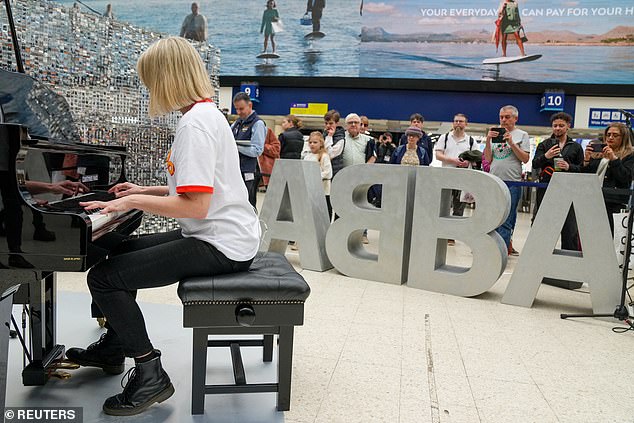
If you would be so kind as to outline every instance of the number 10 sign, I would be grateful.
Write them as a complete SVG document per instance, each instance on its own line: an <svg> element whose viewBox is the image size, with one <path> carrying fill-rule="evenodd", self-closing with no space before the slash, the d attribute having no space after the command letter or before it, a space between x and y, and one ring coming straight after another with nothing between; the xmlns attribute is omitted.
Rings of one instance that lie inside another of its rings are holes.
<svg viewBox="0 0 634 423"><path fill-rule="evenodd" d="M540 107L540 112L547 111L564 111L564 105L565 95L563 91L545 91L541 98Z"/></svg>

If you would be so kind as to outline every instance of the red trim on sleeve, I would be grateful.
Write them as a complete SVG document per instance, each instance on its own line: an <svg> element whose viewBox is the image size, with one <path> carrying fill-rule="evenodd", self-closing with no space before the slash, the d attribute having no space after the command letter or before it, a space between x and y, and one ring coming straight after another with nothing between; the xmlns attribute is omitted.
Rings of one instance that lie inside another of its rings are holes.
<svg viewBox="0 0 634 423"><path fill-rule="evenodd" d="M213 187L207 186L189 185L191 186L180 186L176 188L176 192L179 194L191 192L204 193L213 193L214 189Z"/></svg>

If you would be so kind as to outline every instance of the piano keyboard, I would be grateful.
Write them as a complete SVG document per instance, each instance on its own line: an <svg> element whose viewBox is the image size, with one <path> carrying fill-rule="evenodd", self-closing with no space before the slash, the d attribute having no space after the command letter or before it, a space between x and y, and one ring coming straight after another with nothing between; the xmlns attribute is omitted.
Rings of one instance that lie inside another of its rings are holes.
<svg viewBox="0 0 634 423"><path fill-rule="evenodd" d="M89 215L92 225L92 230L93 234L98 231L107 224L112 221L123 215L129 212L113 212L105 214L101 214L100 211L103 209L93 209L95 210L86 211Z"/></svg>
<svg viewBox="0 0 634 423"><path fill-rule="evenodd" d="M48 203L46 206L49 210L77 213L85 212L86 213L97 213L93 210L87 212L83 207L79 205L80 202L99 201L110 201L116 199L115 195L110 193L97 191L98 192L92 192L58 201Z"/></svg>

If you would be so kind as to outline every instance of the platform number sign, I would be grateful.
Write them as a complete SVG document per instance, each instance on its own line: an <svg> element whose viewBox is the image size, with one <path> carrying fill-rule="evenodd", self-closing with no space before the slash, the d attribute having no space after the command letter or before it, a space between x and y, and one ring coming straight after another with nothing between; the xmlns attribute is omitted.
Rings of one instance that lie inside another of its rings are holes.
<svg viewBox="0 0 634 423"><path fill-rule="evenodd" d="M254 82L248 82L246 83L242 83L240 86L240 91L246 93L253 102L259 102L260 100L260 92L258 83Z"/></svg>
<svg viewBox="0 0 634 423"><path fill-rule="evenodd" d="M612 123L620 123L627 124L628 120L628 114L634 114L634 109L630 109L600 108L590 108L589 109L588 128L603 128Z"/></svg>
<svg viewBox="0 0 634 423"><path fill-rule="evenodd" d="M565 95L563 91L545 91L541 98L540 107L540 112L547 111L564 111Z"/></svg>

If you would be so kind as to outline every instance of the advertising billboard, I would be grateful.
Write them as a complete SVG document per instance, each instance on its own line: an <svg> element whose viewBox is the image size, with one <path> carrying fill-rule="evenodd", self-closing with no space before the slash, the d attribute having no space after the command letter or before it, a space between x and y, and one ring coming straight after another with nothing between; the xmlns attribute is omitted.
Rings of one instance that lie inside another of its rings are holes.
<svg viewBox="0 0 634 423"><path fill-rule="evenodd" d="M504 81L523 84L593 84L608 92L612 87L634 85L634 1L576 0L398 0L367 1L358 0L242 0L197 1L197 13L206 17L207 40L222 50L221 77L330 77L379 80L486 81ZM188 1L146 0L134 2L128 0L84 1L81 7L88 6L102 14L111 3L114 18L153 30L179 35L193 4ZM75 2L69 0L60 2L69 6Z"/></svg>

